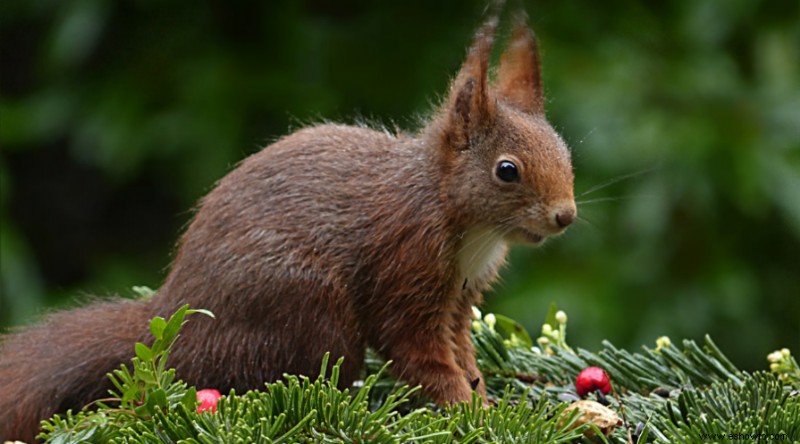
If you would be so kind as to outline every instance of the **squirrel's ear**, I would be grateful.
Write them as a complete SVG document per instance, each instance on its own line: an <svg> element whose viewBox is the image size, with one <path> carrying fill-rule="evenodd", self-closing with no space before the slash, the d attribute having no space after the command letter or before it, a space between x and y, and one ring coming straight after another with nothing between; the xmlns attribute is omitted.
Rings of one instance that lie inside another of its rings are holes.
<svg viewBox="0 0 800 444"><path fill-rule="evenodd" d="M470 136L484 128L492 121L495 113L495 106L493 98L489 95L488 76L488 69L494 37L498 22L496 17L492 17L484 23L476 35L464 63L451 86L445 109L446 119L446 129L449 145L462 149L469 148Z"/></svg>
<svg viewBox="0 0 800 444"><path fill-rule="evenodd" d="M541 77L540 58L535 38L527 23L527 15L523 12L518 12L514 18L514 24L511 38L501 56L496 89L498 96L508 104L524 112L544 115L544 102Z"/></svg>

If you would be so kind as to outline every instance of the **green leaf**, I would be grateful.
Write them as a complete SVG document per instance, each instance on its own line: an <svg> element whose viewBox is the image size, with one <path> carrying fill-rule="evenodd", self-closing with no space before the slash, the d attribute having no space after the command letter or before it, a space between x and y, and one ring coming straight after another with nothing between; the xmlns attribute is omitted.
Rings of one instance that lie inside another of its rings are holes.
<svg viewBox="0 0 800 444"><path fill-rule="evenodd" d="M135 345L135 351L136 355L140 360L148 362L152 360L153 356L153 352L149 347L142 343L137 342Z"/></svg>
<svg viewBox="0 0 800 444"><path fill-rule="evenodd" d="M139 388L135 386L128 386L123 393L121 398L124 404L135 399L138 399L141 392Z"/></svg>
<svg viewBox="0 0 800 444"><path fill-rule="evenodd" d="M158 383L157 379L152 371L144 368L135 368L135 377L145 383L149 385L157 385Z"/></svg>
<svg viewBox="0 0 800 444"><path fill-rule="evenodd" d="M547 314L545 318L545 323L550 325L554 330L558 329L559 325L556 319L556 313L559 311L555 302L551 302Z"/></svg>
<svg viewBox="0 0 800 444"><path fill-rule="evenodd" d="M183 396L179 402L189 411L194 411L197 407L198 404L197 399L197 389L194 387L190 387Z"/></svg>
<svg viewBox="0 0 800 444"><path fill-rule="evenodd" d="M168 344L169 344L174 340L178 333L182 325L186 315L186 312L189 307L188 304L183 306L174 313L167 322L167 324L163 332L163 341Z"/></svg>
<svg viewBox="0 0 800 444"><path fill-rule="evenodd" d="M156 339L163 339L164 332L167 325L166 321L164 318L157 316L152 319L150 323L150 330L153 335Z"/></svg>
<svg viewBox="0 0 800 444"><path fill-rule="evenodd" d="M212 318L215 318L215 315L211 311L203 309L189 309L191 310L187 310L186 314L194 314L196 313L203 314Z"/></svg>
<svg viewBox="0 0 800 444"><path fill-rule="evenodd" d="M161 388L157 388L159 389L154 390L147 395L152 405L160 407L164 411L168 410L167 394L165 390Z"/></svg>
<svg viewBox="0 0 800 444"><path fill-rule="evenodd" d="M134 410L135 414L140 417L147 417L151 416L153 412L151 402L146 402L145 404L135 407Z"/></svg>
<svg viewBox="0 0 800 444"><path fill-rule="evenodd" d="M148 299L154 296L156 293L154 290L146 286L133 286L132 289L135 294L139 297L143 299Z"/></svg>
<svg viewBox="0 0 800 444"><path fill-rule="evenodd" d="M495 314L496 321L496 325L510 338L513 333L524 347L531 347L534 345L533 341L528 333L522 325L510 318L499 314Z"/></svg>

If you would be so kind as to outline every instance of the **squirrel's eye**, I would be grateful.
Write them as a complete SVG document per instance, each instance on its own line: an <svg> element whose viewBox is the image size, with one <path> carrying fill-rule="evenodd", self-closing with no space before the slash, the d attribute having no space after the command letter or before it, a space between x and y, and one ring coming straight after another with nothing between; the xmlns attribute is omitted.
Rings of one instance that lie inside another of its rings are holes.
<svg viewBox="0 0 800 444"><path fill-rule="evenodd" d="M501 180L505 182L517 182L519 179L519 174L517 166L513 162L506 160L498 162L495 173L497 177Z"/></svg>

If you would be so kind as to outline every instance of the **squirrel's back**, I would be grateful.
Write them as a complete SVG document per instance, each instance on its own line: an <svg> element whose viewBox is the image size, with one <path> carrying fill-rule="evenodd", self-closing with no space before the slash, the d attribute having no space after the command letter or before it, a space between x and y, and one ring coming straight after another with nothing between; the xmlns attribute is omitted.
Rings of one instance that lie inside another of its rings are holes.
<svg viewBox="0 0 800 444"><path fill-rule="evenodd" d="M180 375L188 381L218 386L225 379L221 389L247 390L256 381L278 380L285 372L308 374L325 352L346 357L340 381L345 386L358 377L366 345L377 342L378 332L362 320L379 318L379 312L389 306L384 299L401 293L408 297L430 290L423 285L401 290L399 275L426 277L440 285L442 271L434 266L446 244L443 203L439 200L436 170L419 139L403 138L369 128L338 125L322 125L299 130L244 160L240 166L220 181L215 189L207 195L182 239L171 273L159 291L160 311L167 312L184 303L209 309L216 314L216 319L195 319L186 326L185 336L203 338L177 348L171 358ZM196 363L200 360L231 363L217 372ZM258 320L252 329L242 327Z"/></svg>

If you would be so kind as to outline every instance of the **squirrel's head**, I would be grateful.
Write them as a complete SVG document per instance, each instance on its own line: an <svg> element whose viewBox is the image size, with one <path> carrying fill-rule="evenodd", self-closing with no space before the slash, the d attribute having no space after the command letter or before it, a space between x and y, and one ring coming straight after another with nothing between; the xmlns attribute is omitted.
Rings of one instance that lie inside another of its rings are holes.
<svg viewBox="0 0 800 444"><path fill-rule="evenodd" d="M454 216L466 229L483 226L510 242L537 244L549 236L561 233L577 216L573 193L573 175L569 149L545 118L539 56L535 40L527 25L527 18L520 12L514 21L514 29L503 54L494 80L489 80L489 63L497 20L491 18L478 32L462 67L451 86L449 95L439 113L430 125L443 175L442 191L453 205Z"/></svg>

